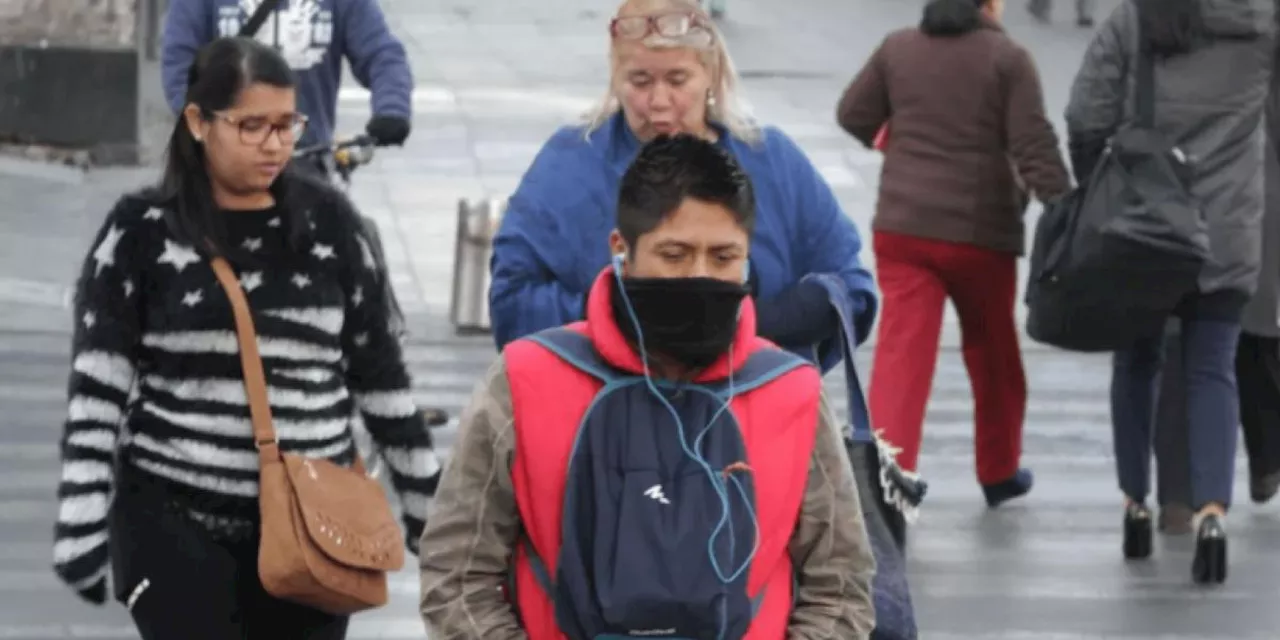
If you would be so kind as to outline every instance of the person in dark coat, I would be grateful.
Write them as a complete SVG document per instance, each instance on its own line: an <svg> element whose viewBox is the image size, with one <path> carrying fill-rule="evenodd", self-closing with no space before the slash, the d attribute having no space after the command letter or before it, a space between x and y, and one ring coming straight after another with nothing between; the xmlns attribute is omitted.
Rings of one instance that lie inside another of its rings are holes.
<svg viewBox="0 0 1280 640"><path fill-rule="evenodd" d="M1039 77L1030 54L999 26L1003 0L933 0L926 5L921 25L891 33L869 59L840 99L836 117L842 128L868 147L876 146L882 127L888 127L883 150L885 157L873 227L878 280L884 301L869 395L871 418L890 444L900 449L896 459L903 468L915 472L945 304L949 297L959 314L965 362L975 394L977 475L989 507L1026 494L1034 483L1030 470L1019 467L1027 391L1014 313L1018 259L1025 247L1023 214L1030 198L1053 199L1069 189L1070 181L1057 137L1045 113Z"/></svg>
<svg viewBox="0 0 1280 640"><path fill-rule="evenodd" d="M1139 51L1155 57L1155 127L1172 139L1197 167L1191 190L1200 201L1208 226L1211 252L1196 293L1187 297L1174 312L1181 319L1185 393L1189 434L1192 506L1196 511L1196 551L1191 573L1197 582L1223 582L1226 576L1226 512L1231 503L1239 406L1236 381L1235 358L1243 308L1257 286L1260 267L1263 199L1262 171L1265 142L1262 118L1274 58L1274 0L1131 0L1118 7L1097 32L1072 87L1065 119L1076 177L1086 178L1104 153L1109 137L1134 120L1134 92ZM1125 501L1125 552L1127 557L1147 557L1151 550L1151 516L1146 501L1150 483L1151 433L1163 357L1162 336L1156 335L1114 354L1111 400L1118 474Z"/></svg>
<svg viewBox="0 0 1280 640"><path fill-rule="evenodd" d="M1277 151L1280 120L1280 78L1273 77L1266 113L1268 140L1264 173L1265 199L1262 260L1257 289L1244 311L1241 336L1236 357L1236 365L1244 440L1248 456L1251 499L1259 504L1269 502L1280 490L1280 156Z"/></svg>
<svg viewBox="0 0 1280 640"><path fill-rule="evenodd" d="M1243 312L1241 333L1235 360L1242 428L1249 465L1250 496L1258 504L1268 503L1280 489L1280 161L1275 134L1280 131L1280 93L1277 89L1277 77L1273 72L1272 87L1266 110L1268 137L1265 166L1265 207L1263 221L1263 250L1257 290ZM1188 533L1191 527L1188 428L1182 388L1180 329L1175 319L1166 338L1166 361L1156 422L1155 451L1157 466L1157 499L1160 505L1159 530L1172 534Z"/></svg>

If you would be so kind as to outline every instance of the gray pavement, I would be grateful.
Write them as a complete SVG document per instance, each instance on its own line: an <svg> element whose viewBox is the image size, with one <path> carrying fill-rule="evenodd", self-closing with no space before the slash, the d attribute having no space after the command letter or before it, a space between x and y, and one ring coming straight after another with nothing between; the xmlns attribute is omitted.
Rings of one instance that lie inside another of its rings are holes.
<svg viewBox="0 0 1280 640"><path fill-rule="evenodd" d="M1189 585L1190 540L1162 540L1154 563L1127 566L1120 558L1120 504L1112 477L1105 360L1025 345L1031 395L1025 439L1026 461L1039 475L1032 497L995 513L985 510L972 473L972 400L952 326L944 340L926 431L922 468L931 482L930 496L910 543L912 586L927 640L1194 640L1277 639L1280 514L1272 507L1241 506L1231 518L1232 576L1226 587L1205 591ZM406 149L383 151L376 163L358 176L351 196L383 229L396 286L412 319L413 338L408 354L420 402L457 411L494 353L487 338L453 338L446 323L456 199L502 195L511 189L549 132L578 115L603 89L606 70L603 28L613 0L506 0L500 3L433 0L381 0L411 53L418 81L415 132ZM135 638L122 608L84 606L57 584L48 568L58 438L68 357L67 287L98 223L115 194L154 176L154 171L71 172L0 162L0 268L0 518L0 638ZM865 234L874 202L878 157L851 144L830 122L837 94L886 30L918 20L918 3L899 0L730 0L726 31L757 115L794 136L835 188L845 208ZM1016 0L1009 7L1008 28L1031 48L1040 64L1051 112L1058 115L1088 36L1063 19L1060 27L1034 27ZM356 618L350 638L425 638L416 609L417 582L411 567L394 578L391 606ZM339 131L357 132L368 114L364 93L344 88ZM456 434L448 427L438 434L446 447ZM872 353L864 349L858 366L867 371Z"/></svg>

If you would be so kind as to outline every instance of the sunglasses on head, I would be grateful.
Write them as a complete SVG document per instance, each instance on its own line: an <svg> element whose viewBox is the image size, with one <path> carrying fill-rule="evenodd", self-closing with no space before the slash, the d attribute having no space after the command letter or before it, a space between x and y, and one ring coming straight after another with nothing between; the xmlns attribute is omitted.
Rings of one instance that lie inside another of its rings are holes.
<svg viewBox="0 0 1280 640"><path fill-rule="evenodd" d="M672 39L680 39L694 37L705 37L708 44L711 40L712 33L705 21L694 12L669 12L659 14L615 17L610 24L610 32L613 39L626 40L641 40L653 34Z"/></svg>

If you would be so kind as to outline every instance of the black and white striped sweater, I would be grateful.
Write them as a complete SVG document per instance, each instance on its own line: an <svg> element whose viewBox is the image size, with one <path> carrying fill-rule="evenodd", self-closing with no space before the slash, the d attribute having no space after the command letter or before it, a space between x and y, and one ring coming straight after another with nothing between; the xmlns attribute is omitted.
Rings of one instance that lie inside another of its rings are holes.
<svg viewBox="0 0 1280 640"><path fill-rule="evenodd" d="M252 525L257 515L258 468L230 304L206 260L168 232L164 213L140 196L125 196L110 213L85 263L78 286L68 420L62 442L62 470L54 556L56 572L76 590L101 597L108 560L106 519L111 497L117 448L123 462L169 492L193 517L213 527ZM284 450L349 464L354 455L351 427L356 409L381 449L402 502L408 537L417 541L440 470L428 430L411 397L410 384L399 343L389 330L383 280L349 206L337 195L307 210L309 232L291 247L286 216L276 209L225 213L229 241L254 259L235 268L253 311L279 441Z"/></svg>

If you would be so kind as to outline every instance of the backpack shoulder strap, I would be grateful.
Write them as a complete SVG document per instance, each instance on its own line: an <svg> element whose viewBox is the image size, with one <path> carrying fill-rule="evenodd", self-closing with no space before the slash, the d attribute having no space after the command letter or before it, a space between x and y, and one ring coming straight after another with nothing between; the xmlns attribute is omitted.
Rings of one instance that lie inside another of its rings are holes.
<svg viewBox="0 0 1280 640"><path fill-rule="evenodd" d="M753 353L741 367L732 373L732 389L727 380L709 385L722 395L730 393L739 394L751 391L763 386L796 369L807 366L812 366L810 362L795 354L775 347L765 347Z"/></svg>
<svg viewBox="0 0 1280 640"><path fill-rule="evenodd" d="M541 331L523 338L546 349L570 365L600 380L606 384L618 379L622 376L602 359L587 335L566 327L558 327ZM528 536L521 534L520 544L537 582L548 597L554 599L556 592L554 580L546 564L536 550ZM514 594L514 571L509 576L509 587Z"/></svg>
<svg viewBox="0 0 1280 640"><path fill-rule="evenodd" d="M247 21L243 23L237 35L239 37L254 37L262 26L271 12L275 11L281 0L261 0L254 12L250 15Z"/></svg>
<svg viewBox="0 0 1280 640"><path fill-rule="evenodd" d="M601 358L588 336L567 327L557 327L529 335L526 339L537 344L550 351L565 362L578 369L595 377L603 382L608 383L620 377L619 373L611 367Z"/></svg>

